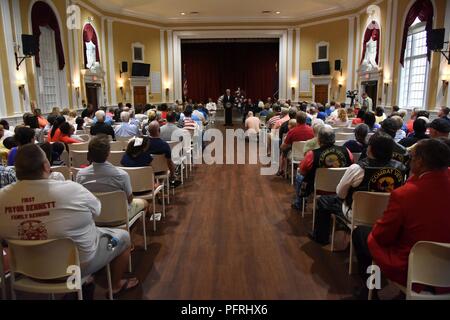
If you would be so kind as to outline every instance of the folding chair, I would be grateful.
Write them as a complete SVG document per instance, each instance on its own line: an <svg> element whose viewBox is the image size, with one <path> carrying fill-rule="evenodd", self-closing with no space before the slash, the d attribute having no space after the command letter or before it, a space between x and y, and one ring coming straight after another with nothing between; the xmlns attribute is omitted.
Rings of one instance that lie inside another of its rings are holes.
<svg viewBox="0 0 450 320"><path fill-rule="evenodd" d="M132 216L129 215L127 196L124 191L113 191L115 192L99 193L93 193L101 201L101 211L100 215L94 218L96 225L102 227L108 227L126 229L130 234L130 229L139 218L142 218L143 233L144 241L144 249L147 250L146 226L145 221L146 211L141 211ZM130 254L129 263L129 272L132 272L131 256Z"/></svg>
<svg viewBox="0 0 450 320"><path fill-rule="evenodd" d="M121 166L121 161L125 153L125 151L111 151L109 156L107 160L109 162L113 165L116 166Z"/></svg>
<svg viewBox="0 0 450 320"><path fill-rule="evenodd" d="M155 177L158 182L162 181L163 185L167 185L167 194L168 204L170 204L170 173L169 169L165 155L154 155L152 154L153 159L151 163L151 167L153 168L153 172L155 173Z"/></svg>
<svg viewBox="0 0 450 320"><path fill-rule="evenodd" d="M89 162L87 158L88 152L87 150L83 151L70 150L69 152L70 162L70 167L74 168L80 168L84 166L88 166L89 164Z"/></svg>
<svg viewBox="0 0 450 320"><path fill-rule="evenodd" d="M7 240L10 256L10 263L11 293L12 299L16 299L15 290L36 293L46 293L51 295L61 293L77 292L79 301L83 299L81 285L88 279L89 275L82 278L80 273L75 273L75 283L80 285L74 288L70 288L67 284L67 278L73 274L68 273L68 266L74 266L80 268L78 249L72 240L66 238L64 239L40 240ZM109 265L107 265L108 286L110 297L112 296L112 290L111 277Z"/></svg>
<svg viewBox="0 0 450 320"><path fill-rule="evenodd" d="M69 168L70 167L64 166L52 166L51 169L52 172L58 172L62 173L66 181L67 180L71 180L71 172Z"/></svg>
<svg viewBox="0 0 450 320"><path fill-rule="evenodd" d="M306 144L305 140L300 142L294 142L292 145L292 149L290 154L289 159L291 163L291 185L294 185L294 166L295 164L299 165L304 158L304 148Z"/></svg>
<svg viewBox="0 0 450 320"><path fill-rule="evenodd" d="M135 194L134 197L147 200L148 201L152 200L153 206L153 213L150 219L153 219L153 223L154 231L156 231L156 222L157 218L156 205L156 196L162 191L163 205L163 216L165 216L164 186L160 185L155 189L155 178L153 168L149 166L150 167L139 167L135 168L127 167L123 167L121 168L129 174L133 192Z"/></svg>

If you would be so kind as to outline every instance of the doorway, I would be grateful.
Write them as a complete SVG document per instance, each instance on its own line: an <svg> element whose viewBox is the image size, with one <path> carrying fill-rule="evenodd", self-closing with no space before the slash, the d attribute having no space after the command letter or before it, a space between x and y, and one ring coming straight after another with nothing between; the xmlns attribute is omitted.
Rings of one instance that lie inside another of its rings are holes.
<svg viewBox="0 0 450 320"><path fill-rule="evenodd" d="M98 91L100 88L100 84L88 83L86 85L86 96L87 102L88 104L92 104L94 108L94 110L97 110L99 106L98 103Z"/></svg>
<svg viewBox="0 0 450 320"><path fill-rule="evenodd" d="M141 105L145 105L147 102L146 91L146 87L144 86L134 86L133 89L133 98L134 106Z"/></svg>
<svg viewBox="0 0 450 320"><path fill-rule="evenodd" d="M314 101L323 105L327 104L328 102L328 92L329 86L327 85L315 85L315 89L314 90L315 94Z"/></svg>
<svg viewBox="0 0 450 320"><path fill-rule="evenodd" d="M366 92L368 96L372 99L373 102L372 111L375 111L375 109L378 103L377 97L378 91L377 93L378 87L378 81L369 81L367 82L363 82L362 84L363 92Z"/></svg>

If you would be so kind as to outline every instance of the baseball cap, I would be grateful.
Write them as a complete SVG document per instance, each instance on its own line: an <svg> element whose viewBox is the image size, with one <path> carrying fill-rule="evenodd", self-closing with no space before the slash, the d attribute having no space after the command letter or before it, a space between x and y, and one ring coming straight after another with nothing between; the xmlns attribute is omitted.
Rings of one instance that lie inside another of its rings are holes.
<svg viewBox="0 0 450 320"><path fill-rule="evenodd" d="M439 132L446 133L450 133L450 124L447 120L440 118L438 118L434 120L429 124L429 128L432 128Z"/></svg>

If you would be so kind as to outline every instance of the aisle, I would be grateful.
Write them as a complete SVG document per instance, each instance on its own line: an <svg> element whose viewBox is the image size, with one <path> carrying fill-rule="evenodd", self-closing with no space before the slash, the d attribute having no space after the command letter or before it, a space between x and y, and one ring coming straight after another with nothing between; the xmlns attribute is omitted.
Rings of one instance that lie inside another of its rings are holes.
<svg viewBox="0 0 450 320"><path fill-rule="evenodd" d="M311 225L311 216L304 218L289 208L293 191L288 182L280 178L260 176L259 165L198 165L187 183L178 189L175 200L168 208L166 221L159 223L157 234L150 232L150 244L148 252L143 253L138 242L133 264L135 272L143 283L142 287L124 294L122 299L321 299L337 299L350 294L356 279L347 275L346 252L334 253L311 242L305 235ZM140 240L140 229L132 238ZM220 123L217 128L223 128Z"/></svg>

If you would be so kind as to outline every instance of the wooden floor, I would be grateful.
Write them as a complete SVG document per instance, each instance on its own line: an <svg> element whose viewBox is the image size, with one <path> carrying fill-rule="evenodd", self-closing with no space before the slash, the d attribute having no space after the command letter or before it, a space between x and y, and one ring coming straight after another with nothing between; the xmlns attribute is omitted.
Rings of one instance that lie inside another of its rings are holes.
<svg viewBox="0 0 450 320"><path fill-rule="evenodd" d="M294 191L288 181L278 177L260 175L259 165L197 165L192 175L184 186L179 187L174 201L168 207L166 220L159 222L157 233L149 232L150 245L147 252L143 252L141 232L138 227L132 236L137 248L133 255L133 268L142 285L121 295L121 299L295 299L339 299L350 295L354 287L359 284L358 276L347 275L348 252L331 253L327 247L321 247L309 240L305 234L311 229L311 214L303 218L290 207ZM104 299L103 290L96 290L96 295ZM224 128L218 123L217 128Z"/></svg>

